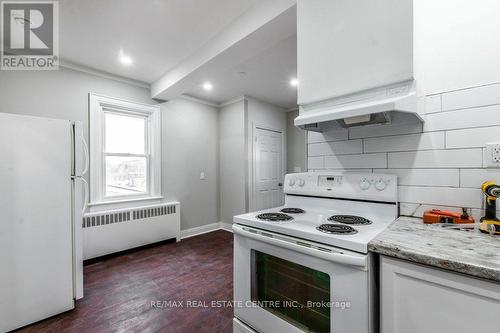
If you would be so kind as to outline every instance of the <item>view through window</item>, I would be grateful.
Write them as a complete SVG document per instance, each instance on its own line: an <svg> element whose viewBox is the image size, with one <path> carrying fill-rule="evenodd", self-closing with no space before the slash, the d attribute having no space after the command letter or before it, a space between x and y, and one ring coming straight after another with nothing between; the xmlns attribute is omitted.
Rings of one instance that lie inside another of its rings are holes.
<svg viewBox="0 0 500 333"><path fill-rule="evenodd" d="M149 145L147 137L147 121L146 117L139 115L124 113L118 113L110 111L105 111L104 116L104 136L105 140L104 149L105 187L104 193L106 197L143 195L149 193L149 188L148 184L149 180Z"/></svg>

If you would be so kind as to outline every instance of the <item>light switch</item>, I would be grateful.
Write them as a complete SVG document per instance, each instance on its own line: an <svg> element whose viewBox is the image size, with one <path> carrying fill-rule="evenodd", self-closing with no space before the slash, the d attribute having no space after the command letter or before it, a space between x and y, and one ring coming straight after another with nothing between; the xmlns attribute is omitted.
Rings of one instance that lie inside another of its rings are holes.
<svg viewBox="0 0 500 333"><path fill-rule="evenodd" d="M200 180L205 180L205 172L201 172L200 175Z"/></svg>

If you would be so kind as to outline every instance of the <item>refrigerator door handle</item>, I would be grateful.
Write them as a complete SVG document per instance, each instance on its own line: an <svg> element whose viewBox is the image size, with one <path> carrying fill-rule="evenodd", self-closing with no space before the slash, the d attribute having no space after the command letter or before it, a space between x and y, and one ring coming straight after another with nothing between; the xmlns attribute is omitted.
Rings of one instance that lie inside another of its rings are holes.
<svg viewBox="0 0 500 333"><path fill-rule="evenodd" d="M85 159L84 169L81 174L82 176L86 174L88 172L89 168L90 160L89 155L89 151L87 143L82 133L81 139L84 153Z"/></svg>
<svg viewBox="0 0 500 333"><path fill-rule="evenodd" d="M89 185L87 181L82 177L78 177L84 184L83 189L84 187L84 200L82 210L82 215L84 214L87 209L89 201Z"/></svg>

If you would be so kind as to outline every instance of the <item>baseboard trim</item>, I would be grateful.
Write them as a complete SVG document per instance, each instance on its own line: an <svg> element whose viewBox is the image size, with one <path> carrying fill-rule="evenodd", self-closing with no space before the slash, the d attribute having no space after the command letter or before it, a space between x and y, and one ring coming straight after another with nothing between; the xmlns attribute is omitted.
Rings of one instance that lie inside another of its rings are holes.
<svg viewBox="0 0 500 333"><path fill-rule="evenodd" d="M232 225L228 223L222 222L217 222L213 223L188 229L181 230L181 239L185 239L196 236L211 232L218 230L223 230L228 232L232 232Z"/></svg>
<svg viewBox="0 0 500 333"><path fill-rule="evenodd" d="M219 226L221 227L218 227L222 230L227 231L232 233L233 232L232 229L232 224L223 222L219 222Z"/></svg>

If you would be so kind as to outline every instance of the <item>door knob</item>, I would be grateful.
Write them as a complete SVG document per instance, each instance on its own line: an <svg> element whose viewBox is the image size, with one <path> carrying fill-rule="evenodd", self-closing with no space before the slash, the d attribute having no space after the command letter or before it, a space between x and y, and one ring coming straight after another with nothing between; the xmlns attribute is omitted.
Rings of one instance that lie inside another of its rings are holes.
<svg viewBox="0 0 500 333"><path fill-rule="evenodd" d="M282 183L278 183L278 186L281 187L284 185Z"/></svg>

